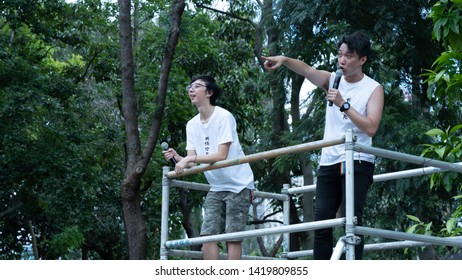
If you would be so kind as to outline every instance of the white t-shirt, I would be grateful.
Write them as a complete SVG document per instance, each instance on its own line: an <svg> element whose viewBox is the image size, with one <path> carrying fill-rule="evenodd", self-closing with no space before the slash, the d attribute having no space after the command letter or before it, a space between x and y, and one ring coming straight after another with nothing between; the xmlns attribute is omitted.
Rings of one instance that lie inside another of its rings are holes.
<svg viewBox="0 0 462 280"><path fill-rule="evenodd" d="M240 144L237 133L235 119L231 113L225 109L215 105L214 111L207 124L203 124L200 120L199 113L188 122L186 127L187 141L186 150L195 150L197 155L205 155L218 152L218 145L231 142L227 160L244 157L244 153ZM211 186L210 191L229 191L238 193L245 188L254 189L254 177L250 165L247 163L216 169L204 172L207 180Z"/></svg>
<svg viewBox="0 0 462 280"><path fill-rule="evenodd" d="M324 140L333 140L342 138L348 129L352 129L353 134L357 136L356 143L369 146L372 146L372 138L359 129L355 125L344 112L340 112L338 106L327 106L326 111L326 121L324 133ZM364 74L364 78L355 83L349 83L342 77L338 89L346 101L350 103L351 107L357 111L362 115L367 116L367 104L371 95L379 83ZM331 165L345 161L345 144L338 145L324 148L322 150L320 165ZM364 153L354 152L354 160L363 160L374 163L375 159L374 155ZM335 77L335 73L331 73L329 86L332 87Z"/></svg>

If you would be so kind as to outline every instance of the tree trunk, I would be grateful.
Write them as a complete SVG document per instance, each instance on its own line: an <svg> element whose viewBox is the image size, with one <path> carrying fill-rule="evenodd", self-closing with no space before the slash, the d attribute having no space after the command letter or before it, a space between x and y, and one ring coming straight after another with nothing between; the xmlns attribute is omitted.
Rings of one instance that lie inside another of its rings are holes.
<svg viewBox="0 0 462 280"><path fill-rule="evenodd" d="M282 76L277 72L269 72L269 82L271 90L273 106L272 113L272 132L270 142L267 149L281 148L281 136L283 132L288 130L288 125L285 110L285 90ZM265 0L263 4L263 9L262 16L266 26L268 26L267 32L268 40L268 51L270 56L276 55L281 51L278 44L279 36L279 31L276 23L273 17L273 0ZM273 168L274 159L270 159L268 160L270 171L270 180L273 190L281 190L284 183L290 183L290 178L288 174L282 174L275 168Z"/></svg>
<svg viewBox="0 0 462 280"><path fill-rule="evenodd" d="M189 201L188 196L188 190L180 189L180 208L183 216L182 219L182 224L187 234L188 238L191 238L200 236L200 232L196 226L196 222L193 218L194 211L194 204ZM203 245L196 245L190 246L190 249L196 251L200 251Z"/></svg>
<svg viewBox="0 0 462 280"><path fill-rule="evenodd" d="M273 101L272 132L271 142L269 148L281 148L281 136L284 132L289 130L289 126L285 110L286 92L284 86L283 77L276 72L271 72L269 78ZM273 17L273 0L265 0L263 4L263 20L268 27L267 31L268 41L268 48L270 56L279 54L280 50L278 42L279 42L280 33L279 28ZM269 162L271 170L270 174L271 178L270 180L274 188L280 187L282 189L283 184L290 183L290 177L288 173L282 174L273 167L274 159L270 159ZM299 250L300 236L304 233L292 233L290 236L290 251ZM290 216L290 222L291 224L300 222L293 199L290 199L290 205L291 209Z"/></svg>
<svg viewBox="0 0 462 280"><path fill-rule="evenodd" d="M178 41L180 24L185 5L184 0L175 0L173 4L171 16L171 28L162 64L158 87L158 96L156 102L157 108L155 112L151 129L144 151L142 154L139 133L138 121L137 119L138 113L135 90L134 73L133 41L131 25L131 0L119 0L119 14L121 58L122 86L123 105L122 107L125 124L126 140L126 157L127 161L124 178L121 187L124 219L127 238L129 259L146 259L147 243L146 225L143 217L140 203L141 197L141 181L154 150L155 145L160 130L165 104L168 78L171 67L172 59Z"/></svg>
<svg viewBox="0 0 462 280"><path fill-rule="evenodd" d="M292 123L295 131L297 130L301 120L300 105L300 91L305 79L303 76L298 75L294 75L292 84L291 103L291 111ZM311 191L303 194L302 200L303 222L310 222L314 220L314 195ZM303 153L299 155L299 160L300 168L302 172L304 185L308 185L313 183L313 179L312 164L307 158L306 154ZM312 249L314 240L313 231L307 232L300 232L293 238L299 238L301 246L298 248L307 249ZM299 140L303 143L303 138ZM299 215L296 211L294 214Z"/></svg>
<svg viewBox="0 0 462 280"><path fill-rule="evenodd" d="M302 203L303 215L303 222L310 222L314 221L314 192L303 193ZM313 184L313 174L312 163L305 158L300 159L301 167L303 171L304 185L309 185ZM313 248L314 238L314 232L312 231L307 232L302 241L302 248L305 250Z"/></svg>
<svg viewBox="0 0 462 280"><path fill-rule="evenodd" d="M34 257L35 260L39 260L38 248L37 243L36 237L33 225L31 220L29 220L28 219L27 224L29 231L30 236L31 234L31 240Z"/></svg>
<svg viewBox="0 0 462 280"><path fill-rule="evenodd" d="M140 164L141 154L137 115L137 106L135 93L134 74L134 64L132 43L131 14L130 15L131 4L131 0L119 0L119 14L121 57L122 86L123 104L123 114L125 122L125 129L127 140L126 150L127 158L126 169L124 179L121 185L122 200L125 226L127 236L129 259L146 259L146 246L147 242L146 227L142 214L140 204L140 191L141 179L145 171L145 166Z"/></svg>

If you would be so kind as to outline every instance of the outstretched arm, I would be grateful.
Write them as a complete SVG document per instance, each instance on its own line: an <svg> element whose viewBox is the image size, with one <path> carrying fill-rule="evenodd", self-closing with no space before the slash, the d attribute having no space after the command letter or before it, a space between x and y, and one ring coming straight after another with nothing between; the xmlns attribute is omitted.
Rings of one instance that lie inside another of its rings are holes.
<svg viewBox="0 0 462 280"><path fill-rule="evenodd" d="M267 70L272 71L278 68L283 65L292 71L307 78L310 82L319 87L327 91L330 77L331 74L327 71L322 70L318 70L310 66L304 62L300 60L287 57L283 56L274 56L268 57L262 56L262 58L266 60L264 65Z"/></svg>

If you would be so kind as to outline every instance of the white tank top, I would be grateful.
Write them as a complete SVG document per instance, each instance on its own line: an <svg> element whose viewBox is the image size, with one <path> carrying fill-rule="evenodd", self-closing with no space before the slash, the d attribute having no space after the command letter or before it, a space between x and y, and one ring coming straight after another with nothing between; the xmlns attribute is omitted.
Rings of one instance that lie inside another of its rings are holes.
<svg viewBox="0 0 462 280"><path fill-rule="evenodd" d="M369 146L372 146L372 138L356 127L356 126L348 117L345 113L339 111L338 107L334 105L326 107L326 121L324 133L324 140L335 140L343 137L348 129L352 129L353 134L357 136L356 143ZM379 84L379 83L364 74L364 78L355 83L349 83L342 77L338 88L344 99L357 111L362 115L367 116L367 104L372 93ZM345 161L345 144L328 147L322 149L320 165L331 165ZM375 159L374 155L364 153L354 152L354 160L363 160L374 163ZM332 87L335 77L335 73L331 73L329 87Z"/></svg>

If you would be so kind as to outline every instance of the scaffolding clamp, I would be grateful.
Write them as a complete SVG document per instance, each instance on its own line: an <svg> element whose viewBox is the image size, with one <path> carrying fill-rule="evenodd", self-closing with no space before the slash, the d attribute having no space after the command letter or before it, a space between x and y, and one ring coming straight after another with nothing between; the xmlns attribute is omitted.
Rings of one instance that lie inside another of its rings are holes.
<svg viewBox="0 0 462 280"><path fill-rule="evenodd" d="M361 238L357 236L353 236L355 235L351 236L344 236L342 239L342 240L345 244L352 245L359 245L361 241Z"/></svg>

